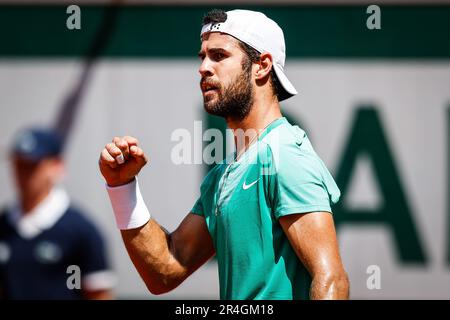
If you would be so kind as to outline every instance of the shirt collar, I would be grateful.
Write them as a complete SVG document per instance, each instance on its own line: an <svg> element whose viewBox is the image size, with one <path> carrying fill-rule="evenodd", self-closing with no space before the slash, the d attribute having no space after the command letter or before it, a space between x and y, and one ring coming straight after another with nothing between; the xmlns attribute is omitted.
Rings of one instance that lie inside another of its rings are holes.
<svg viewBox="0 0 450 320"><path fill-rule="evenodd" d="M288 120L284 117L280 117L271 122L261 133L258 138L253 144L249 146L247 150L242 154L238 160L236 160L236 150L235 150L227 155L225 159L225 164L230 165L231 168L235 165L239 164L241 159L247 159L249 154L255 146L267 136L269 132L270 132L274 129L283 124L289 124Z"/></svg>
<svg viewBox="0 0 450 320"><path fill-rule="evenodd" d="M22 214L22 210L18 204L11 210L8 218L10 222L15 228L19 235L28 239L35 237L44 231L53 227L56 223L68 209L70 201L68 196L64 189L60 188L54 188L46 198L35 208L30 212L25 215Z"/></svg>
<svg viewBox="0 0 450 320"><path fill-rule="evenodd" d="M258 141L259 141L263 140L266 135L274 129L280 125L285 124L289 124L289 123L285 117L281 117L275 120L266 127L260 135L259 134Z"/></svg>

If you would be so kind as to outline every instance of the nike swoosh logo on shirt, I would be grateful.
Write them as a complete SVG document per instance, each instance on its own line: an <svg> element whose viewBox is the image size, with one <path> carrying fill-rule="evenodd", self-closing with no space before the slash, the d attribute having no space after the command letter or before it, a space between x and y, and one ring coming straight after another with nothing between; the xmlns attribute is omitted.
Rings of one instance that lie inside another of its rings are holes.
<svg viewBox="0 0 450 320"><path fill-rule="evenodd" d="M259 181L259 177L257 180L247 185L245 181L244 181L243 185L243 189L246 190L253 186L255 184Z"/></svg>

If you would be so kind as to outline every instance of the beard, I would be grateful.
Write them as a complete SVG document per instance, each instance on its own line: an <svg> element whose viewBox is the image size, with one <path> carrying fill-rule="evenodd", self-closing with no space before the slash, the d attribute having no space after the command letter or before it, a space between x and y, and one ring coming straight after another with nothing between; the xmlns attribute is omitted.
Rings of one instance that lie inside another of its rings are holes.
<svg viewBox="0 0 450 320"><path fill-rule="evenodd" d="M243 71L232 81L227 86L223 87L220 83L211 81L202 77L201 83L206 82L216 87L217 89L217 97L208 96L204 96L204 109L210 114L222 117L226 119L229 118L237 120L243 120L249 113L252 107L254 94L251 79L251 64L243 64Z"/></svg>

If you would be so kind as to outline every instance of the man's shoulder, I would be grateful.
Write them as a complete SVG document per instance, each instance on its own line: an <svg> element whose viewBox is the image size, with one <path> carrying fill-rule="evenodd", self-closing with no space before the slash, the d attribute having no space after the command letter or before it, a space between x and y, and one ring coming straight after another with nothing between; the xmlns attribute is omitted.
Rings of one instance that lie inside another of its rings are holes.
<svg viewBox="0 0 450 320"><path fill-rule="evenodd" d="M8 207L4 206L2 207L0 207L0 220L4 218L7 214L8 210L9 211Z"/></svg>
<svg viewBox="0 0 450 320"><path fill-rule="evenodd" d="M305 131L296 125L292 125L288 122L277 127L273 130L263 137L262 142L267 145L272 149L280 148L284 149L291 146L300 146L304 141L308 139Z"/></svg>
<svg viewBox="0 0 450 320"><path fill-rule="evenodd" d="M93 232L98 233L97 228L94 223L87 215L86 211L82 210L77 206L71 204L59 221L58 224L63 227L67 227L78 232Z"/></svg>
<svg viewBox="0 0 450 320"><path fill-rule="evenodd" d="M261 146L259 148L259 157L263 155L269 158L277 164L283 164L280 162L294 162L305 156L310 156L314 155L310 142L304 130L297 126L287 123L277 127L275 130L271 130L262 140Z"/></svg>
<svg viewBox="0 0 450 320"><path fill-rule="evenodd" d="M315 151L305 131L298 126L287 124L278 127L277 130L273 130L267 134L264 140L264 144L267 150L262 150L261 154L265 155L267 163L271 165L272 170L279 175L289 178L296 176L311 176L319 179L323 170L324 165L322 161Z"/></svg>
<svg viewBox="0 0 450 320"><path fill-rule="evenodd" d="M9 225L8 220L8 215L11 209L7 206L5 206L0 208L0 227L2 227L2 228Z"/></svg>

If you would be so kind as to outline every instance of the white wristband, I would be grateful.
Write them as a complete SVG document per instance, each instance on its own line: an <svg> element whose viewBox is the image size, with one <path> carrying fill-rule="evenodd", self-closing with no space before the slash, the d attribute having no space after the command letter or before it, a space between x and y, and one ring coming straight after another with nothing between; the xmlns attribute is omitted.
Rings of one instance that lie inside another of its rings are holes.
<svg viewBox="0 0 450 320"><path fill-rule="evenodd" d="M149 221L151 216L145 204L140 191L138 182L136 177L136 179L129 183L121 186L113 187L106 186L116 220L117 227L122 230L132 229L140 227Z"/></svg>

